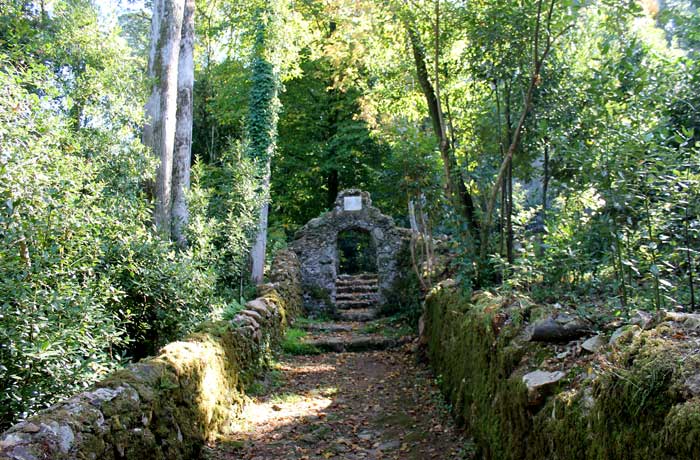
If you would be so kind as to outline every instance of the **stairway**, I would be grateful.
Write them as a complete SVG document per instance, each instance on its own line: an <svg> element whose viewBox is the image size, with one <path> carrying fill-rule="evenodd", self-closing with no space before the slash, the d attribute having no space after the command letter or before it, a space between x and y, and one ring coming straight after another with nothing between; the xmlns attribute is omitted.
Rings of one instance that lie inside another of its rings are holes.
<svg viewBox="0 0 700 460"><path fill-rule="evenodd" d="M340 319L346 321L370 321L376 318L377 314L378 294L378 281L377 274L371 273L364 273L355 275L339 275L336 281L336 306L338 313Z"/></svg>
<svg viewBox="0 0 700 460"><path fill-rule="evenodd" d="M376 274L365 273L356 275L339 275L336 281L336 317L331 322L308 319L300 319L295 323L295 327L305 329L307 334L302 340L303 344L318 352L360 352L389 349L403 346L412 340L412 335L406 331L405 325L396 319L378 318L379 300L378 278Z"/></svg>

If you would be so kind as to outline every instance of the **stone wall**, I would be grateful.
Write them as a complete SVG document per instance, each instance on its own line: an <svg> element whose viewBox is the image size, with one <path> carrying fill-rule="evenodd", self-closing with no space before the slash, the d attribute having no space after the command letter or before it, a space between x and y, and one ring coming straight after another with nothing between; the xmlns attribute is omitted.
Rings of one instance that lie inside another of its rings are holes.
<svg viewBox="0 0 700 460"><path fill-rule="evenodd" d="M338 273L338 258L337 241L338 233L346 230L359 229L369 233L376 248L380 306L385 303L397 277L397 255L405 239L410 237L410 230L396 227L392 218L381 213L372 203L369 193L354 188L340 192L332 210L310 221L296 233L294 241L291 246L299 257L302 269L302 280L305 304L311 311L334 310L336 291L335 283ZM344 203L346 197L360 197L362 206L360 210L345 210Z"/></svg>
<svg viewBox="0 0 700 460"><path fill-rule="evenodd" d="M0 460L77 459L154 459L173 460L195 458L204 442L223 430L232 416L241 409L244 399L243 386L266 364L270 350L279 340L288 319L301 311L300 267L295 253L284 250L277 255L270 277L272 283L261 286L260 297L248 303L243 311L231 322L212 322L200 325L199 329L182 340L165 346L156 357L143 360L113 374L90 390L59 403L45 411L14 426L0 436Z"/></svg>
<svg viewBox="0 0 700 460"><path fill-rule="evenodd" d="M455 283L448 280L433 291L425 303L425 330L430 361L454 410L475 440L477 458L507 460L659 459L675 460L700 458L700 357L696 351L700 340L700 315L659 312L655 316L640 311L625 324L615 321L595 334L582 326L581 320L572 313L536 305L523 296L502 297L484 292L465 299Z"/></svg>

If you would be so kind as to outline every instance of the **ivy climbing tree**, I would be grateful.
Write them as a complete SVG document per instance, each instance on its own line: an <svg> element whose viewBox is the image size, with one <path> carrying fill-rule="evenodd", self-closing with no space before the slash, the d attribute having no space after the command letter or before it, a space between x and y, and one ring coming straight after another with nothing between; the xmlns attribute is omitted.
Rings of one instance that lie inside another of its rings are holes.
<svg viewBox="0 0 700 460"><path fill-rule="evenodd" d="M278 115L280 105L278 96L280 84L279 71L271 61L270 55L273 51L274 41L272 37L278 12L267 6L256 11L254 44L252 56L252 74L247 129L248 155L256 162L260 176L260 191L262 202L259 213L258 227L251 253L251 281L257 284L263 281L267 238L270 186L271 161L276 150Z"/></svg>

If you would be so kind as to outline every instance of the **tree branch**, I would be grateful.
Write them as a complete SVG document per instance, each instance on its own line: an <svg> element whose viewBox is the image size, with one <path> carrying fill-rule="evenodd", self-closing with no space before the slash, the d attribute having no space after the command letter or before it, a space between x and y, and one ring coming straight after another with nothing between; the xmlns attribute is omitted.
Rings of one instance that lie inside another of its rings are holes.
<svg viewBox="0 0 700 460"><path fill-rule="evenodd" d="M568 30L569 25L560 32L555 39L551 39L551 19L553 14L554 4L556 0L552 0L547 13L547 41L541 56L539 54L539 36L541 28L543 0L539 0L538 4L537 21L535 32L533 50L533 69L529 84L524 98L522 111L510 145L506 154L501 163L496 180L492 188L487 205L485 220L481 228L481 246L480 255L482 260L486 258L489 234L493 220L493 214L497 197L501 187L507 170L512 161L513 156L521 140L524 124L531 109L534 91L540 80L540 72L555 40Z"/></svg>

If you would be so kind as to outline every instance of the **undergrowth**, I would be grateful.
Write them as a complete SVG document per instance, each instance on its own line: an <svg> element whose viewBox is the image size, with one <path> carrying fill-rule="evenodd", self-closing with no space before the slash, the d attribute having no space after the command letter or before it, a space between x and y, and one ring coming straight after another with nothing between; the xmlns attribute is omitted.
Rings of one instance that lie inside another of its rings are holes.
<svg viewBox="0 0 700 460"><path fill-rule="evenodd" d="M286 330L281 346L282 350L286 353L294 355L306 355L319 354L320 350L315 346L304 343L303 340L307 335L305 331L295 328L290 328Z"/></svg>

